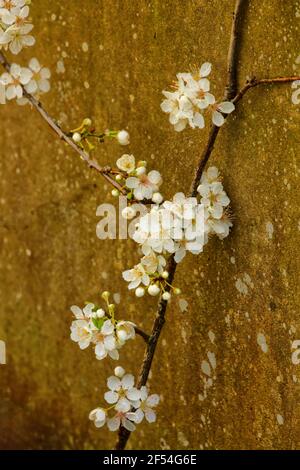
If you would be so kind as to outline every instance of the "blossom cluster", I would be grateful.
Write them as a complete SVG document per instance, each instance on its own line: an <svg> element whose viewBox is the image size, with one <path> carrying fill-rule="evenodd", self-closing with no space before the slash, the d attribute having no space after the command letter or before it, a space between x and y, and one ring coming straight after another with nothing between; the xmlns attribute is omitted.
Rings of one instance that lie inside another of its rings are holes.
<svg viewBox="0 0 300 470"><path fill-rule="evenodd" d="M77 306L72 306L71 310L75 318L71 325L71 339L79 345L80 349L85 349L94 344L96 359L101 360L108 356L115 360L119 360L119 354L118 350L130 339L135 338L135 324L128 321L119 321L115 319L115 305L107 302L107 312L103 309L91 303L89 303L82 309ZM108 300L108 293L105 292L101 295Z"/></svg>
<svg viewBox="0 0 300 470"><path fill-rule="evenodd" d="M178 289L171 286L168 282L169 273L165 269L167 262L166 257L173 255L176 262L181 262L189 251L196 255L202 252L205 245L208 241L210 235L217 235L221 240L227 236L232 225L228 212L230 201L224 190L217 167L210 167L203 175L198 189L200 204L196 197L187 197L182 193L177 193L171 201L165 201L160 204L154 205L146 215L142 216L136 226L133 238L140 246L143 256L138 264L133 268L123 272L123 279L129 283L128 289L135 289L136 297L142 297L147 290L150 295L155 296L162 292L162 298L168 301L171 297L170 290L174 290L174 293L181 293Z"/></svg>
<svg viewBox="0 0 300 470"><path fill-rule="evenodd" d="M127 374L123 368L119 366L114 371L115 375L108 378L107 383L109 391L104 394L104 399L109 405L107 408L101 407L92 410L89 417L94 423L97 428L103 427L106 423L109 431L117 431L121 425L130 432L134 431L136 428L135 424L141 423L144 418L150 423L156 422L155 407L159 404L160 398L155 394L149 395L148 387L144 386L139 389L135 388L135 380L133 375ZM109 417L109 411L113 411L113 415Z"/></svg>
<svg viewBox="0 0 300 470"><path fill-rule="evenodd" d="M18 104L23 105L29 102L25 95L24 91L38 98L42 94L47 93L50 89L50 83L49 81L51 74L49 69L42 66L36 58L32 58L27 67L23 67L18 64L14 63L10 66L10 70L4 73L0 77L0 104L5 104L7 100L11 100L16 99ZM34 45L35 41L34 37L29 34L32 31L33 27L29 20L29 1L23 0L0 0L0 48L8 49L15 55L19 54L23 48Z"/></svg>
<svg viewBox="0 0 300 470"><path fill-rule="evenodd" d="M125 192L129 205L122 213L124 218L133 219L136 213L133 207L134 202L153 203L151 210L137 221L133 238L139 246L142 254L140 261L134 268L123 272L123 278L129 283L128 288L134 290L137 297L142 297L146 291L152 296L161 295L165 301L171 300L171 293L180 294L180 290L169 283L168 260L172 255L177 263L181 262L187 253L200 254L210 235L215 234L221 239L227 236L232 225L228 211L230 201L224 190L217 168L211 167L204 173L197 191L199 197L187 197L182 193L176 194L171 201L165 200L159 191L162 184L161 174L156 170L148 171L146 161L136 161L133 155L126 154L117 160L117 170L112 171L117 182L112 194L116 196ZM195 128L203 128L205 123L203 115L205 111L211 111L213 124L220 127L225 121L224 115L232 113L235 108L232 102L217 103L214 95L210 93L210 82L211 64L205 62L195 74L183 73L177 74L176 90L172 92L163 91L165 99L161 105L162 110L170 115L169 120L178 133L188 126ZM161 398L156 394L149 395L147 386L136 387L134 376L126 373L119 365L107 381L108 391L103 395L108 407L95 409L88 415L98 429L106 424L109 430L116 431L122 426L130 432L145 419L150 423L156 422L155 409ZM133 322L115 319L115 305L109 302L110 293L103 291L102 296L106 303L105 309L88 302L83 309L73 304L71 310L75 318L71 325L71 338L83 350L92 345L97 359L102 360L107 357L118 360L120 350L128 340L135 338L137 327ZM26 68L14 62L0 77L0 105L14 99L21 105L28 103L31 95L37 98L50 90L50 70L42 66L36 58L32 58ZM16 56L24 48L35 45L35 40L31 33L33 26L30 21L30 0L0 0L0 49L8 50ZM130 144L130 136L126 130L97 133L90 118L86 118L78 128L67 134L81 149L89 152L95 148L91 138L103 143L106 138L116 138L121 146Z"/></svg>
<svg viewBox="0 0 300 470"><path fill-rule="evenodd" d="M25 0L0 0L0 47L2 47L6 50L8 49L15 55L19 54L23 48L34 45L35 41L34 37L29 34L32 30L33 26L28 19L30 11L28 4L29 2Z"/></svg>
<svg viewBox="0 0 300 470"><path fill-rule="evenodd" d="M166 99L161 104L162 111L169 114L169 120L177 132L184 130L188 125L193 129L198 128L205 128L204 111L210 112L212 118L213 124L219 127L223 125L225 121L224 115L232 113L235 108L234 104L230 101L217 102L215 96L210 91L210 81L207 77L210 75L212 67L211 64L206 62L201 66L199 70L194 73L178 73L176 82L174 84L175 91L162 91Z"/></svg>

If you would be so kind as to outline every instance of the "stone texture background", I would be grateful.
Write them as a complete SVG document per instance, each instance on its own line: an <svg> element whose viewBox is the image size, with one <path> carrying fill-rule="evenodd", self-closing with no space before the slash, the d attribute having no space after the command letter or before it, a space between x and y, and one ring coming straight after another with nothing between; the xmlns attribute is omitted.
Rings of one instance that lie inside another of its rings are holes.
<svg viewBox="0 0 300 470"><path fill-rule="evenodd" d="M170 305L167 322L154 363L151 388L163 396L157 424L143 424L130 440L129 449L300 449L300 368L291 361L291 343L300 337L299 304L299 201L299 108L291 104L291 87L286 85L251 91L221 133L211 161L221 168L226 189L232 200L234 231L226 241L211 240L202 256L188 256L177 271L176 284L181 286L188 305L186 312L176 300ZM134 300L121 279L121 271L138 260L133 244L128 241L99 241L95 235L97 205L113 198L101 179L88 170L75 154L55 138L35 111L10 104L0 109L1 227L0 339L7 342L7 366L0 366L0 448L5 449L109 449L114 445L115 435L94 428L87 418L89 411L101 403L107 377L115 366L111 361L97 362L90 350L82 352L69 339L70 305L88 300L98 301L100 291L107 289L121 295L119 311L149 330L155 310L155 301ZM207 131L187 131L176 135L160 111L161 91L171 83L176 73L208 60L213 63L214 92L222 96L234 0L94 0L78 1L40 0L32 5L37 45L20 56L20 62L36 56L53 71L52 91L42 100L50 113L58 118L66 129L74 128L85 116L93 117L99 129L127 127L131 134L130 151L163 172L165 196L188 189L199 154L206 141ZM249 76L277 76L298 71L300 1L251 0L247 16L240 63L240 84ZM138 371L144 348L141 338L122 350L121 364L134 373ZM98 148L97 157L101 163L113 163L123 151L116 143Z"/></svg>

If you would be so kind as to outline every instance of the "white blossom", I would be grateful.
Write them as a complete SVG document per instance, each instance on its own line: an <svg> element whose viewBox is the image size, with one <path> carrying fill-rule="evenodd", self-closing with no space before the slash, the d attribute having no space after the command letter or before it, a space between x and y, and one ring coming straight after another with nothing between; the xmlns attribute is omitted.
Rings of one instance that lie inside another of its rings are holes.
<svg viewBox="0 0 300 470"><path fill-rule="evenodd" d="M135 324L131 322L127 321L119 321L116 326L116 334L119 344L122 345L127 341L130 339L134 339L135 337Z"/></svg>
<svg viewBox="0 0 300 470"><path fill-rule="evenodd" d="M225 208L230 204L230 200L223 189L223 186L221 182L215 182L210 184L204 183L198 187L198 191L201 196L201 203L207 208L209 213L213 218L218 219L222 218L224 206Z"/></svg>
<svg viewBox="0 0 300 470"><path fill-rule="evenodd" d="M1 13L1 9L7 10L9 11L17 7L21 8L22 7L26 4L26 0L0 0L0 15Z"/></svg>
<svg viewBox="0 0 300 470"><path fill-rule="evenodd" d="M131 432L136 429L135 424L142 422L145 417L148 422L152 423L156 421L156 414L154 409L159 403L159 396L155 394L149 396L148 388L144 386L139 390L135 386L135 380L133 375L127 374L123 368L119 366L114 369L114 375L108 378L107 383L108 390L104 395L104 400L108 403L109 407L99 407L91 411L89 415L89 419L94 422L95 426L99 428L107 424L108 429L114 433L122 426ZM111 410L112 415L109 416Z"/></svg>
<svg viewBox="0 0 300 470"><path fill-rule="evenodd" d="M32 78L28 85L26 85L26 89L29 93L33 94L42 93L47 93L50 89L50 84L49 80L51 76L51 73L49 69L40 65L39 61L35 58L32 58L29 63L29 68L33 74Z"/></svg>
<svg viewBox="0 0 300 470"><path fill-rule="evenodd" d="M184 193L178 193L174 196L172 201L165 201L163 205L165 208L175 215L180 219L184 221L192 220L194 216L195 207L196 207L198 203L196 198L189 197L185 197Z"/></svg>
<svg viewBox="0 0 300 470"><path fill-rule="evenodd" d="M135 169L135 158L133 155L125 154L122 157L117 160L117 166L120 170L125 172L129 174L133 172Z"/></svg>
<svg viewBox="0 0 300 470"><path fill-rule="evenodd" d="M146 271L148 274L152 274L156 272L160 274L162 274L166 265L166 259L161 255L157 255L152 249L150 252L141 259L141 263L145 266Z"/></svg>
<svg viewBox="0 0 300 470"><path fill-rule="evenodd" d="M92 340L93 335L92 326L90 322L89 310L85 312L76 306L72 306L71 309L76 319L76 320L72 322L71 327L71 339L75 342L77 342L79 346L82 350L87 348L90 344Z"/></svg>
<svg viewBox="0 0 300 470"><path fill-rule="evenodd" d="M222 240L228 236L233 225L229 217L225 212L222 217L220 219L216 219L210 218L207 222L209 226L211 231L215 234Z"/></svg>
<svg viewBox="0 0 300 470"><path fill-rule="evenodd" d="M140 174L136 176L132 176L126 179L126 187L132 190L134 195L135 199L139 201L145 199L151 199L154 193L156 193L162 183L162 178L159 172L155 170L151 170L148 174L144 171Z"/></svg>
<svg viewBox="0 0 300 470"><path fill-rule="evenodd" d="M101 360L105 358L109 355L113 359L117 360L119 357L118 351L116 350L117 344L115 334L115 329L114 325L110 319L107 319L103 324L100 330L93 331L92 341L96 344L95 349L96 359Z"/></svg>
<svg viewBox="0 0 300 470"><path fill-rule="evenodd" d="M141 395L139 390L134 386L134 376L130 374L126 374L121 378L115 376L108 377L107 384L109 391L104 394L105 401L109 404L114 404L116 411L125 413L131 410L133 404L139 405L139 400Z"/></svg>
<svg viewBox="0 0 300 470"><path fill-rule="evenodd" d="M168 210L164 208L160 209L153 207L150 212L141 218L133 235L133 239L140 244L144 255L148 255L152 251L159 253L167 252L168 253L173 253L175 249L175 246L173 238L173 233L176 228L176 224L174 221L174 215Z"/></svg>
<svg viewBox="0 0 300 470"><path fill-rule="evenodd" d="M148 286L150 283L150 279L148 274L147 273L143 264L139 263L133 268L129 270L124 271L122 275L123 275L123 279L128 282L129 282L128 289L135 289L141 284Z"/></svg>
<svg viewBox="0 0 300 470"><path fill-rule="evenodd" d="M71 309L76 319L71 323L71 339L79 344L80 349L86 349L90 344L94 344L96 358L101 361L108 356L115 360L119 359L119 354L118 350L130 339L135 338L135 324L131 322L123 320L119 321L107 314L103 309L95 307L91 302L81 309L77 306L72 306Z"/></svg>
<svg viewBox="0 0 300 470"><path fill-rule="evenodd" d="M9 9L11 10L5 9L0 10L0 16L3 23L10 26L13 25L16 27L20 27L24 25L27 21L26 18L28 17L29 13L29 8L27 5L23 7L16 7Z"/></svg>
<svg viewBox="0 0 300 470"><path fill-rule="evenodd" d="M41 95L47 93L50 89L50 84L49 80L51 76L51 73L49 69L41 66L39 62L36 58L32 58L29 63L29 68L32 72L32 77L29 83L25 86L25 90L37 98ZM24 105L28 103L28 99L25 97L21 97L23 98L17 100L17 104ZM81 135L78 133L74 133L72 138L75 142L79 142L81 139ZM80 140L77 139L79 135Z"/></svg>
<svg viewBox="0 0 300 470"><path fill-rule="evenodd" d="M160 399L159 395L155 394L150 395L146 386L142 386L140 390L140 404L138 408L135 412L130 415L130 417L134 422L138 424L142 422L145 416L147 422L152 423L156 421L156 413L154 409L159 403Z"/></svg>
<svg viewBox="0 0 300 470"><path fill-rule="evenodd" d="M5 85L5 95L6 99L11 100L15 98L21 98L23 95L23 90L22 86L27 85L30 81L32 77L32 71L26 67L22 67L16 64L12 64L10 68L10 72L3 73L0 77L0 84Z"/></svg>
<svg viewBox="0 0 300 470"><path fill-rule="evenodd" d="M300 104L300 80L296 80L292 83L291 87L295 90L293 91L291 99L293 104L296 105Z"/></svg>
<svg viewBox="0 0 300 470"><path fill-rule="evenodd" d="M33 36L29 34L33 28L33 24L27 23L19 27L14 25L7 28L4 32L0 34L0 49L3 45L6 49L8 48L13 54L17 55L23 48L32 46L35 44L35 40Z"/></svg>

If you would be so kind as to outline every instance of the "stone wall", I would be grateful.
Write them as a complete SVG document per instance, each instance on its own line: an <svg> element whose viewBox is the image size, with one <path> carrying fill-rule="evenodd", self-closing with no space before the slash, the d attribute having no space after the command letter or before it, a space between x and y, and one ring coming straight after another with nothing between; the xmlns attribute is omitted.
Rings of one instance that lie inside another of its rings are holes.
<svg viewBox="0 0 300 470"><path fill-rule="evenodd" d="M234 116L228 120L221 132L211 161L221 169L226 189L232 201L234 229L226 241L211 240L203 255L187 257L177 270L176 282L183 290L181 302L173 301L168 311L168 320L155 358L150 384L163 398L156 425L143 424L130 440L128 448L151 449L295 449L300 445L299 367L291 360L291 343L300 337L299 302L299 193L298 189L299 108L291 104L291 86L285 85L251 90ZM97 362L91 350L82 352L69 338L70 315L68 306L88 300L97 301L100 292L106 289L121 295L120 311L149 331L156 305L155 300L133 299L121 277L121 271L135 263L138 257L131 241L99 241L95 234L97 206L104 201L113 202L109 188L54 136L34 110L10 104L1 108L0 163L1 220L0 337L7 344L7 366L0 366L0 448L77 449L110 449L116 436L103 430L96 430L87 418L89 411L101 403L107 377L115 365L110 361ZM68 129L75 127L86 116L93 118L99 129L127 127L131 134L130 151L139 159L147 160L164 175L164 193L168 197L189 187L194 169L207 138L208 130L175 133L160 110L161 92L174 78L176 73L208 60L212 62L215 90L220 97L224 88L227 54L234 0L92 0L78 1L38 0L31 6L37 44L22 55L20 61L36 56L53 71L52 90L43 100L46 107ZM240 63L240 85L250 76L269 77L300 72L296 60L299 53L300 1L251 0L245 26ZM141 338L123 349L121 364L134 373L138 372L144 348ZM113 142L98 148L97 157L102 164L113 163L120 155L120 147ZM207 365L208 355L215 368Z"/></svg>

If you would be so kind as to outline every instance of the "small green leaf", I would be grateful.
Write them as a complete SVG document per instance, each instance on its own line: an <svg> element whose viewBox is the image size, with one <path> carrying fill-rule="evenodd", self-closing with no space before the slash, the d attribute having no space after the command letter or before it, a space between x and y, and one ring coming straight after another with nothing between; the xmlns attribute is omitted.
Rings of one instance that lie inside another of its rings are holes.
<svg viewBox="0 0 300 470"><path fill-rule="evenodd" d="M98 330L102 330L101 329L103 325L106 320L106 317L102 318L92 318L93 323Z"/></svg>

